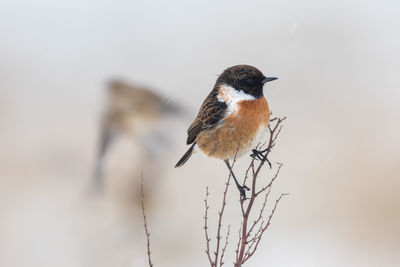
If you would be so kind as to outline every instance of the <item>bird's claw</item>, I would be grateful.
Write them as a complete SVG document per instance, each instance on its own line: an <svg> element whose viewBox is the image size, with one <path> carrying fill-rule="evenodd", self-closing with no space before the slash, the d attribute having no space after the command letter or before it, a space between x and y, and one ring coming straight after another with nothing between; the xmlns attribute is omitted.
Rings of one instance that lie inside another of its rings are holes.
<svg viewBox="0 0 400 267"><path fill-rule="evenodd" d="M252 151L253 153L249 156L255 159L256 160L262 160L262 158L260 154L261 154L260 152L254 149Z"/></svg>
<svg viewBox="0 0 400 267"><path fill-rule="evenodd" d="M272 167L272 164L271 163L268 159L267 156L262 154L263 153L264 153L269 150L268 149L262 150L264 151L258 151L260 150L253 149L252 152L253 152L250 156L253 158L257 160L261 160L261 161L263 160L267 162L271 170Z"/></svg>
<svg viewBox="0 0 400 267"><path fill-rule="evenodd" d="M246 190L248 191L251 189L249 188L245 185L239 187L238 188L240 192L242 202L243 201L247 199L246 194Z"/></svg>

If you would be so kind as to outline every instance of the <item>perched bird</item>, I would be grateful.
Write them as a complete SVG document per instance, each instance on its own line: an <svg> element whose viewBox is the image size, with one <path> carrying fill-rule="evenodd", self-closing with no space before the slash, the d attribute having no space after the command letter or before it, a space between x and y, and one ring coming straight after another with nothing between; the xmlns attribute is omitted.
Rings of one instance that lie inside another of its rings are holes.
<svg viewBox="0 0 400 267"><path fill-rule="evenodd" d="M253 66L245 65L236 65L225 70L218 78L213 89L201 106L197 116L187 131L188 135L187 139L187 143L192 145L178 162L175 167L180 167L191 157L192 153L198 150L207 156L224 160L232 175L243 199L245 199L245 189L250 189L240 185L232 171L229 160L243 155L252 149L255 154L260 152L255 149L268 126L270 118L270 110L266 99L263 94L263 84L278 79L274 77L265 77L262 72Z"/></svg>
<svg viewBox="0 0 400 267"><path fill-rule="evenodd" d="M139 86L129 84L119 80L115 80L109 83L105 109L102 117L99 147L97 157L94 176L95 176L95 183L100 186L103 182L104 176L103 172L106 158L111 146L118 137L125 136L129 138L131 144L136 145L137 149L145 162L154 162L160 157L159 154L164 151L169 144L168 138L164 133L159 131L159 125L165 121L168 115L172 117L183 115L183 108L176 104L170 103L150 89Z"/></svg>

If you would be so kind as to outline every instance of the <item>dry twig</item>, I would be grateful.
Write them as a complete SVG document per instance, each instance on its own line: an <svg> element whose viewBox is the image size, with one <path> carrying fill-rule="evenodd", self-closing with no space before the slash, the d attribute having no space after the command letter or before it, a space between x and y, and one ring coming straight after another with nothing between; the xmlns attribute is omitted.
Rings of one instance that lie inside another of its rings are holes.
<svg viewBox="0 0 400 267"><path fill-rule="evenodd" d="M230 224L228 227L227 233L225 237L225 244L221 251L221 246L220 248L221 238L221 234L222 220L224 212L226 205L226 198L231 178L231 173L230 171L223 195L222 206L218 213L218 221L216 241L216 248L214 252L214 260L211 255L210 250L210 243L211 239L209 238L208 229L208 208L209 210L208 201L208 194L209 196L208 186L206 189L205 207L204 226L205 233L206 239L206 253L211 267L217 267L219 262L220 267L224 264L223 260L228 242L229 238L230 230ZM231 166L231 170L234 167L236 160L236 154ZM218 257L220 252L221 254L220 258ZM237 152L239 148L238 146Z"/></svg>
<svg viewBox="0 0 400 267"><path fill-rule="evenodd" d="M151 259L150 244L150 233L148 229L147 222L147 218L145 213L144 198L145 198L144 193L144 184L143 171L141 174L141 201L142 213L144 221L144 225L147 243L147 250L148 262L150 267L153 267L153 264Z"/></svg>
<svg viewBox="0 0 400 267"><path fill-rule="evenodd" d="M270 135L268 140L256 149L266 148L258 156L252 159L245 173L243 185L245 187L247 182L251 182L251 196L248 200L240 199L240 207L242 216L241 221L241 226L239 230L239 236L237 246L235 251L236 255L234 266L239 267L251 257L252 257L257 249L263 235L270 225L273 216L282 197L288 194L281 194L275 203L269 215L265 216L265 211L269 195L273 184L277 178L283 164L277 163L278 168L270 180L264 185L257 190L257 180L263 167L268 160L268 157L275 145L276 140L280 133L282 128L282 122L287 118L273 118L268 128ZM209 206L207 201L209 193L207 186L205 204L206 209L204 218L205 222L204 226L206 238L206 252L211 267L218 267L218 256L220 252L220 245L222 221L223 214L226 204L226 196L229 185L231 174L229 174L224 193L223 198L222 206L219 212L219 216L217 228L216 247L213 258L210 252L210 244L211 240L208 234L208 227L207 223ZM263 202L255 219L251 222L251 214L254 209L256 200L260 195L264 195ZM220 266L222 266L230 231L229 225L224 246L221 253ZM260 159L257 162L256 158Z"/></svg>

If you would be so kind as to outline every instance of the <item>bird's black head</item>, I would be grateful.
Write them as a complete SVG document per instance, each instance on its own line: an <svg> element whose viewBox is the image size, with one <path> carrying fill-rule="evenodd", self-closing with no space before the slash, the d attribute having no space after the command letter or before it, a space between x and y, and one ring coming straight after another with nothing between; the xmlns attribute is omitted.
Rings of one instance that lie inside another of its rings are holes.
<svg viewBox="0 0 400 267"><path fill-rule="evenodd" d="M251 95L257 98L263 97L263 85L267 82L272 81L278 79L274 77L268 78L264 76L262 72L256 68L252 66L248 65L237 65L229 68L225 70L217 79L216 86L223 84L227 84L233 87L237 90L242 91L247 94Z"/></svg>

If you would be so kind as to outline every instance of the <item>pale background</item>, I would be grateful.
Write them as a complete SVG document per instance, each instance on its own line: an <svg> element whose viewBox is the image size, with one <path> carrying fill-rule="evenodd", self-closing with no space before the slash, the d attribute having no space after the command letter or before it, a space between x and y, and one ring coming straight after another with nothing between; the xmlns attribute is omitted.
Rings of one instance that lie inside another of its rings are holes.
<svg viewBox="0 0 400 267"><path fill-rule="evenodd" d="M153 255L156 266L207 266L202 225L204 191L207 184L212 194L210 215L214 220L227 173L223 163L196 155L181 170L172 167L185 151L185 132L203 99L211 89L218 74L231 65L246 63L256 66L266 74L281 78L265 87L265 93L275 114L288 116L284 130L271 159L285 163L273 193L275 197L281 192L291 193L283 201L257 253L245 266L253 266L400 266L400 140L400 80L400 25L398 1L204 1L200 3L172 1L23 1L0 2L0 266L145 266L144 234L138 209L119 199L118 186L110 196L92 197L90 183L98 138L99 121L105 94L105 82L117 76L152 87L167 98L183 105L189 110L187 118L173 121L167 128L172 147L165 156L162 169L149 213ZM238 216L237 192L231 187L225 221L237 226ZM143 166L131 165L136 160L123 156L116 162L137 173ZM237 171L240 175L248 160L247 156L239 163ZM226 265L231 266L233 248L226 257ZM122 177L127 170L113 170ZM237 233L235 229L231 242L235 244Z"/></svg>

